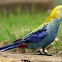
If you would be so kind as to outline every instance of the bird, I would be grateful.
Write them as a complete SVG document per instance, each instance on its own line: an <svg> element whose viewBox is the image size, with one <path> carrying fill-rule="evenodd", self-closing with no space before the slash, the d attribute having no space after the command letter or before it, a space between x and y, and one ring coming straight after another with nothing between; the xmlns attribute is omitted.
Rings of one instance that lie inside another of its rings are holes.
<svg viewBox="0 0 62 62"><path fill-rule="evenodd" d="M6 46L0 47L0 51L2 52L6 51L19 47L25 47L30 49L34 49L38 52L40 53L37 55L45 55L50 56L50 54L46 53L45 50L46 47L53 42L57 35L60 23L61 23L62 17L62 5L58 5L60 6L55 7L48 18L45 20L45 22L36 28L31 32L29 33L25 36L24 37L14 41L15 42L11 44ZM42 48L43 53L39 50Z"/></svg>

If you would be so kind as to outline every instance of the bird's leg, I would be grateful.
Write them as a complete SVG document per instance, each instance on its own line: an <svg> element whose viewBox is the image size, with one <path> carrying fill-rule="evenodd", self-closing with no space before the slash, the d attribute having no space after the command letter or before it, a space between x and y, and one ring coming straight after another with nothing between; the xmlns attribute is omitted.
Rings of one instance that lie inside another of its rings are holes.
<svg viewBox="0 0 62 62"><path fill-rule="evenodd" d="M45 48L43 48L44 55L51 56L53 55L50 55L45 52Z"/></svg>
<svg viewBox="0 0 62 62"><path fill-rule="evenodd" d="M40 53L35 55L43 55L43 52L42 54L40 50L36 52L38 52Z"/></svg>
<svg viewBox="0 0 62 62"><path fill-rule="evenodd" d="M39 50L40 51L36 51L40 53L35 55L46 55L44 54Z"/></svg>

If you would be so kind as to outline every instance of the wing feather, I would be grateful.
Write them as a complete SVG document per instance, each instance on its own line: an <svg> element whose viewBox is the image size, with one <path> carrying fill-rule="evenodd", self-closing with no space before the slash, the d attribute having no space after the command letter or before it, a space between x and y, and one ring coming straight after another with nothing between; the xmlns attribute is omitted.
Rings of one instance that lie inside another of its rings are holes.
<svg viewBox="0 0 62 62"><path fill-rule="evenodd" d="M47 24L45 27L45 25L41 28L37 28L39 29L35 31L30 33L23 38L24 42L38 42L44 38L47 34Z"/></svg>

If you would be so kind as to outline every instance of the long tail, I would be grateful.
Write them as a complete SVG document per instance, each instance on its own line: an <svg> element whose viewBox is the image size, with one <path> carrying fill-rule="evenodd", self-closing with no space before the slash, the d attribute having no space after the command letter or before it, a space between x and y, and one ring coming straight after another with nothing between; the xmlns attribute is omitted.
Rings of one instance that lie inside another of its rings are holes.
<svg viewBox="0 0 62 62"><path fill-rule="evenodd" d="M0 52L2 52L13 49L21 45L23 45L23 43L14 43L9 45L8 45L0 48Z"/></svg>

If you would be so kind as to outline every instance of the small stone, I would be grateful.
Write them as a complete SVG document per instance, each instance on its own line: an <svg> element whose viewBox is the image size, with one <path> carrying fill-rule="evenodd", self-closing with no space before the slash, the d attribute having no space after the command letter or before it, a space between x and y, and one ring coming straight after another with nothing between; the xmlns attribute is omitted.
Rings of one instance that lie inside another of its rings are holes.
<svg viewBox="0 0 62 62"><path fill-rule="evenodd" d="M59 38L55 38L55 41L59 41Z"/></svg>

